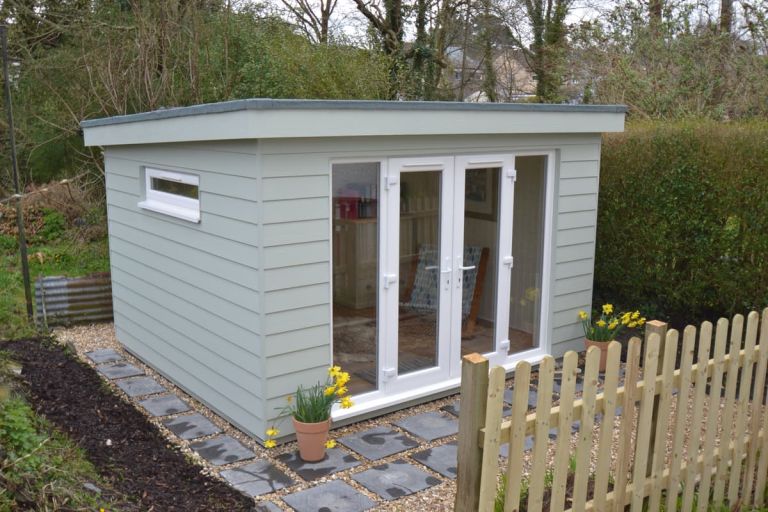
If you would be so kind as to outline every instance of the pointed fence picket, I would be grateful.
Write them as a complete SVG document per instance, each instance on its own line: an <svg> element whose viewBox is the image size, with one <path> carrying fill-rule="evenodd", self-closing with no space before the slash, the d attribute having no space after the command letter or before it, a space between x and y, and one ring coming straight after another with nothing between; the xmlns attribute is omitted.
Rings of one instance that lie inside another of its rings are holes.
<svg viewBox="0 0 768 512"><path fill-rule="evenodd" d="M768 408L764 407L768 361L768 307L760 316L755 311L744 317L718 321L713 341L713 325L705 321L699 330L688 325L679 343L679 333L656 321L646 335L645 347L638 337L628 342L623 385L619 381L621 346L614 341L609 345L606 374L598 376L599 350L591 347L586 354L582 390L577 394L578 354L569 351L562 360L559 396L553 396L556 360L546 355L539 364L536 377L537 401L535 410L527 410L532 371L530 363L523 361L515 366L511 417L502 419L506 373L500 366L489 370L488 361L474 353L464 358L461 411L456 511L494 511L500 502L505 512L521 510L563 512L659 510L664 503L666 510L706 510L709 502L746 505L762 505L768 476ZM499 449L502 444L509 444L503 499L498 502ZM525 439L532 436L533 446L525 473Z"/></svg>

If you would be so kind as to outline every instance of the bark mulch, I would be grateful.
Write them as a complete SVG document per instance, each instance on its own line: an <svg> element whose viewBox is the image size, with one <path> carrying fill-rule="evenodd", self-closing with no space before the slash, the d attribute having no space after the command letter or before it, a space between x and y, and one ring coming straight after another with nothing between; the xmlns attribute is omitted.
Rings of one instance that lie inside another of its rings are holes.
<svg viewBox="0 0 768 512"><path fill-rule="evenodd" d="M160 431L130 404L122 400L104 385L95 370L70 356L64 347L46 339L29 339L3 343L2 348L10 352L15 360L23 365L22 378L28 390L28 397L38 414L42 415L83 448L88 458L113 489L134 499L139 510L170 511L225 510L229 511L254 510L253 501L222 482L201 473L201 468L187 460L184 454L168 443Z"/></svg>

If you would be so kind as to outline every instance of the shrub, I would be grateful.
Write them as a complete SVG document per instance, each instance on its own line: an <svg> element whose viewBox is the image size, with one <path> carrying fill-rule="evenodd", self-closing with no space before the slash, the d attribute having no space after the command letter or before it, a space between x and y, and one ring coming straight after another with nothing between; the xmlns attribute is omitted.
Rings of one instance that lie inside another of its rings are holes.
<svg viewBox="0 0 768 512"><path fill-rule="evenodd" d="M50 209L45 209L43 217L43 227L38 232L39 237L43 240L48 241L59 239L64 233L67 227L67 221L64 215L58 211Z"/></svg>
<svg viewBox="0 0 768 512"><path fill-rule="evenodd" d="M632 303L648 314L679 322L726 316L768 305L768 122L758 122L722 124L711 121L687 121L675 123L635 123L628 126L625 133L606 136L603 143L596 254L595 285L596 302L608 297L621 304Z"/></svg>
<svg viewBox="0 0 768 512"><path fill-rule="evenodd" d="M17 250L18 244L16 238L12 236L0 233L0 251L5 253L10 252Z"/></svg>

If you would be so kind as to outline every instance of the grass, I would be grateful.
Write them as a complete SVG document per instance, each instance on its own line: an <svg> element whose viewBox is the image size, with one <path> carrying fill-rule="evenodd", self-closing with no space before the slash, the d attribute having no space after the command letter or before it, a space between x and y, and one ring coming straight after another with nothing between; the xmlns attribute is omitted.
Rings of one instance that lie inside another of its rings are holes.
<svg viewBox="0 0 768 512"><path fill-rule="evenodd" d="M29 245L30 276L33 282L38 276L64 275L72 277L109 270L108 246L106 238L88 242L79 240L76 231L57 233L57 238L48 241L39 237ZM36 329L27 321L25 301L18 246L15 239L6 235L0 235L0 290L4 290L0 296L0 339L18 338L33 335Z"/></svg>
<svg viewBox="0 0 768 512"><path fill-rule="evenodd" d="M81 449L46 421L35 414L30 405L17 392L0 399L0 512L23 510L89 510L110 509L105 504L105 498L86 489L83 484L89 482L102 489L106 489L94 467L86 458ZM5 352L0 351L0 385L6 387L14 381L11 369L14 365Z"/></svg>
<svg viewBox="0 0 768 512"><path fill-rule="evenodd" d="M0 512L15 510L39 510L82 509L97 510L104 507L104 500L94 493L84 488L82 484L89 482L103 489L98 473L77 446L35 414L23 398L13 397L0 403L0 491Z"/></svg>

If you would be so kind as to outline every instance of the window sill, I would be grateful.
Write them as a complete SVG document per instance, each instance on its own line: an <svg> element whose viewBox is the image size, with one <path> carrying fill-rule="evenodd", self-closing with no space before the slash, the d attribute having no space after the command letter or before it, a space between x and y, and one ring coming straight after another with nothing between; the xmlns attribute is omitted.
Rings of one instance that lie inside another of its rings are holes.
<svg viewBox="0 0 768 512"><path fill-rule="evenodd" d="M137 204L139 208L171 216L183 220L194 223L200 223L200 212L195 210L188 209L153 201L142 201Z"/></svg>

